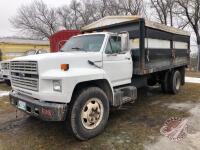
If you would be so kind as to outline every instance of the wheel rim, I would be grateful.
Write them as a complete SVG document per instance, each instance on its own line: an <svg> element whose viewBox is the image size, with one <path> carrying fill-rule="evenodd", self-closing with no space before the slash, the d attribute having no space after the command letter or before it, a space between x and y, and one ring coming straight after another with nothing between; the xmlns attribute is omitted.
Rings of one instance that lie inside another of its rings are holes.
<svg viewBox="0 0 200 150"><path fill-rule="evenodd" d="M181 81L179 77L176 77L176 90L179 90L180 89Z"/></svg>
<svg viewBox="0 0 200 150"><path fill-rule="evenodd" d="M96 98L91 98L93 99L88 100L84 106L81 112L81 118L83 126L87 129L93 129L97 127L100 123L103 117L104 110L103 105L103 104L100 99Z"/></svg>

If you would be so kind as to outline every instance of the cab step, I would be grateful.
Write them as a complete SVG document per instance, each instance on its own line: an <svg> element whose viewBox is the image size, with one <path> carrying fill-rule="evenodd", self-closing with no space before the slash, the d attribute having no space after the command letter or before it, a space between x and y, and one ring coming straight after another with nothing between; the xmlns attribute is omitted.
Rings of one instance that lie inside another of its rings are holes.
<svg viewBox="0 0 200 150"><path fill-rule="evenodd" d="M124 87L116 88L114 90L114 98L113 105L114 107L118 107L126 103L130 103L128 102L134 103L137 98L137 88L133 86L128 86Z"/></svg>

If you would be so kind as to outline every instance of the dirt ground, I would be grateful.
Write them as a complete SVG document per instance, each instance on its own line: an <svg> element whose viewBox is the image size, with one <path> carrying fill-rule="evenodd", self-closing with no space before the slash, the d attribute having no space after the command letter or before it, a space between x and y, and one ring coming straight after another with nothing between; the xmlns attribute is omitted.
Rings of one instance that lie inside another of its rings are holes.
<svg viewBox="0 0 200 150"><path fill-rule="evenodd" d="M18 111L16 119L16 110L9 104L8 95L9 88L4 84L0 84L0 150L13 150L11 149L20 150L43 150L47 149L58 150L63 149L68 150L94 150L119 150L123 149L138 150L146 149L153 150L159 149L168 150L178 149L182 150L186 149L197 150L200 146L200 84L186 84L178 95L170 95L162 93L159 87L150 88L147 96L133 104L129 104L123 107L119 110L112 110L110 116L107 127L104 133L93 139L83 142L78 141L66 131L65 124L64 122L44 122L26 115ZM189 122L189 129L187 137L182 141L178 142L173 142L166 138L160 134L160 129L165 121L171 117L175 117L188 118Z"/></svg>

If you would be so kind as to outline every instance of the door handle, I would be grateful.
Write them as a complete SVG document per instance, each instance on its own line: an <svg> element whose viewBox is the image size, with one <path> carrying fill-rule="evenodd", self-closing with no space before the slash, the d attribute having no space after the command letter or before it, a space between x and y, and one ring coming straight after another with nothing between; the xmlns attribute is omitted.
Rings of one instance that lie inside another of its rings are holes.
<svg viewBox="0 0 200 150"><path fill-rule="evenodd" d="M106 55L109 57L110 56L117 56L116 52L115 54L110 54Z"/></svg>
<svg viewBox="0 0 200 150"><path fill-rule="evenodd" d="M130 60L132 58L128 57L125 57L125 59Z"/></svg>

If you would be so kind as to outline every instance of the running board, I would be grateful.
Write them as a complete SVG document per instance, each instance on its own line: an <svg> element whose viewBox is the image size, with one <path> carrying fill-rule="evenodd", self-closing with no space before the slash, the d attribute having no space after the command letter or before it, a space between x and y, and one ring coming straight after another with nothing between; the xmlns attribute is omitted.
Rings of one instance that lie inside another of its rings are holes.
<svg viewBox="0 0 200 150"><path fill-rule="evenodd" d="M127 87L118 88L114 89L114 98L113 105L114 107L118 107L126 103L132 102L133 104L137 98L137 88L133 86L125 86Z"/></svg>

